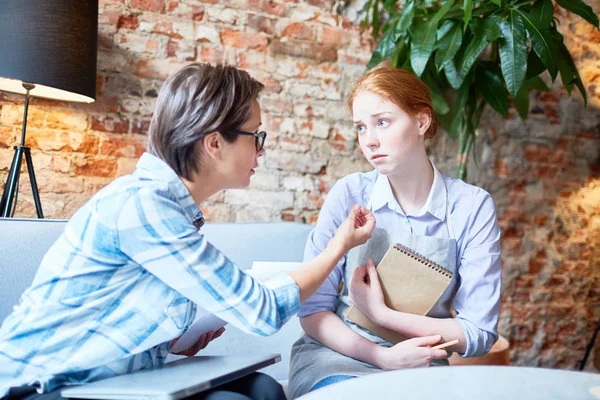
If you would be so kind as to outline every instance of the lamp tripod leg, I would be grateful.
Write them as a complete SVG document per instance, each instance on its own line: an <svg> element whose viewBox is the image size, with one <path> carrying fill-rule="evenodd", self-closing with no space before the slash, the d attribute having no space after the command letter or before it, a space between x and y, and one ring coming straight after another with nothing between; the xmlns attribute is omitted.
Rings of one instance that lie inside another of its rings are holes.
<svg viewBox="0 0 600 400"><path fill-rule="evenodd" d="M44 218L38 189L31 156L30 148L24 146L24 151L27 167L31 185L34 200L37 214L38 218Z"/></svg>
<svg viewBox="0 0 600 400"><path fill-rule="evenodd" d="M20 175L21 166L23 151L23 146L14 146L15 152L3 194L1 203L2 207L0 216L7 218L11 218L11 212L14 199L16 193Z"/></svg>

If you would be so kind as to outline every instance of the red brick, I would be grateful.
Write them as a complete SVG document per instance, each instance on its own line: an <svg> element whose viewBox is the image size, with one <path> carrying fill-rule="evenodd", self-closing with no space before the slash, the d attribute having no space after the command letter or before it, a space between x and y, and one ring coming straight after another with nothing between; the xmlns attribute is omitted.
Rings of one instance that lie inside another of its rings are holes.
<svg viewBox="0 0 600 400"><path fill-rule="evenodd" d="M139 26L138 16L135 14L127 14L120 16L120 17L117 25L118 29L130 29L134 30L138 28Z"/></svg>
<svg viewBox="0 0 600 400"><path fill-rule="evenodd" d="M260 10L266 13L278 16L279 17L283 17L288 16L287 9L285 3L280 0L279 1L265 0L258 0ZM248 2L252 4L252 0Z"/></svg>
<svg viewBox="0 0 600 400"><path fill-rule="evenodd" d="M548 219L548 216L546 215L537 215L536 217L535 215L533 222L536 226L540 227L545 225Z"/></svg>
<svg viewBox="0 0 600 400"><path fill-rule="evenodd" d="M26 138L26 146L30 147L34 149L70 152L75 152L93 154L98 153L98 138L92 135L80 133L80 134L61 131L30 129Z"/></svg>
<svg viewBox="0 0 600 400"><path fill-rule="evenodd" d="M313 43L300 42L296 40L291 40L283 42L275 39L270 46L273 55L278 55L307 58L320 62L337 62L337 48L333 46L321 45Z"/></svg>
<svg viewBox="0 0 600 400"><path fill-rule="evenodd" d="M221 41L225 47L229 47L245 49L253 49L259 51L266 51L267 45L268 43L266 37L260 34L254 34L226 29L222 29L220 33Z"/></svg>
<svg viewBox="0 0 600 400"><path fill-rule="evenodd" d="M534 258L530 259L529 264L529 273L532 274L537 275L547 263L547 259L546 254L544 250L541 250L536 254Z"/></svg>
<svg viewBox="0 0 600 400"><path fill-rule="evenodd" d="M134 158L139 158L146 149L146 145L141 140L133 138L119 138L111 137L103 141L101 148L101 154L105 155Z"/></svg>
<svg viewBox="0 0 600 400"><path fill-rule="evenodd" d="M223 51L219 49L211 47L201 47L200 50L199 58L201 62L215 63L222 62L223 58Z"/></svg>
<svg viewBox="0 0 600 400"><path fill-rule="evenodd" d="M118 166L117 162L113 159L99 158L87 156L85 159L77 161L77 165L75 169L76 176L77 175L92 177L112 177L116 176Z"/></svg>
<svg viewBox="0 0 600 400"><path fill-rule="evenodd" d="M247 26L252 29L258 32L262 32L271 35L274 33L275 23L276 25L276 19L270 18L260 15L252 14L248 14L248 19Z"/></svg>
<svg viewBox="0 0 600 400"><path fill-rule="evenodd" d="M16 138L14 134L13 128L6 126L0 126L0 148L8 148L17 144L16 142Z"/></svg>
<svg viewBox="0 0 600 400"><path fill-rule="evenodd" d="M165 12L165 0L130 0L130 6L131 8L154 12L163 13Z"/></svg>
<svg viewBox="0 0 600 400"><path fill-rule="evenodd" d="M347 32L341 29L335 28L323 27L319 38L319 42L324 44L331 45L338 47L340 47L348 43L349 36Z"/></svg>
<svg viewBox="0 0 600 400"><path fill-rule="evenodd" d="M296 22L290 24L283 30L282 35L284 37L288 37L303 40L314 40L314 34L313 29L304 23Z"/></svg>
<svg viewBox="0 0 600 400"><path fill-rule="evenodd" d="M533 168L533 175L540 178L545 179L554 179L556 176L559 170L557 167L551 166L537 166Z"/></svg>
<svg viewBox="0 0 600 400"><path fill-rule="evenodd" d="M334 6L335 0L308 0L308 4L318 7L321 9L330 9Z"/></svg>
<svg viewBox="0 0 600 400"><path fill-rule="evenodd" d="M131 123L131 132L135 134L141 134L146 135L148 132L150 124L150 120L132 120Z"/></svg>
<svg viewBox="0 0 600 400"><path fill-rule="evenodd" d="M99 116L92 116L92 123L91 128L92 130L108 132L115 133L129 133L129 120L122 118Z"/></svg>

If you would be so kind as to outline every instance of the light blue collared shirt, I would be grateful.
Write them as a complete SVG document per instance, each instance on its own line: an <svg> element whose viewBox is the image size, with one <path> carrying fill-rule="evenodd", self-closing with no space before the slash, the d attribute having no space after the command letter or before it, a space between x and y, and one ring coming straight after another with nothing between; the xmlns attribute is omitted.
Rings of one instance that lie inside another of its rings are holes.
<svg viewBox="0 0 600 400"><path fill-rule="evenodd" d="M168 353L170 341L180 336L193 322L198 305L245 332L266 336L277 331L300 308L299 287L289 275L274 278L264 285L243 272L207 241L197 227L202 215L187 189L171 168L158 158L146 153L141 158L134 173L118 179L99 192L71 218L61 236L45 255L33 282L21 297L21 301L0 328L0 398L12 387L31 384L41 392L48 392L62 386L79 384L161 364Z"/></svg>
<svg viewBox="0 0 600 400"><path fill-rule="evenodd" d="M460 324L466 338L466 351L462 356L469 357L485 354L497 340L497 327L500 308L501 286L500 233L492 197L485 190L456 179L442 175L434 166L434 182L424 206L415 214L405 214L393 195L388 179L376 171L350 174L336 183L329 193L321 210L316 226L308 238L304 258L307 262L324 250L337 228L345 219L354 204L360 204L366 207L370 198L372 211L376 219L376 226L389 231L442 238L450 238L446 219L446 198L448 198L450 217L457 245L458 269L460 284L452 305L457 313L456 319ZM342 280L346 257L344 257L316 293L303 304L299 316L303 317L322 311L335 311L339 284Z"/></svg>

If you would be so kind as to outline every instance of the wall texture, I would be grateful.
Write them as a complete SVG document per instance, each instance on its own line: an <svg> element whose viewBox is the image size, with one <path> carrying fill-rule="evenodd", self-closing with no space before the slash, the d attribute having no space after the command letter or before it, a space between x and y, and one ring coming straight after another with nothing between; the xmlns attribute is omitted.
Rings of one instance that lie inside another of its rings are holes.
<svg viewBox="0 0 600 400"><path fill-rule="evenodd" d="M256 221L287 220L314 223L328 189L339 178L351 172L369 169L357 149L344 98L351 81L362 74L373 44L350 20L336 13L333 0L309 0L303 3L275 0L100 0L97 102L89 106L34 100L30 109L27 143L31 147L45 215L52 218L67 218L113 178L132 171L145 146L145 135L160 84L171 72L190 61L223 62L239 65L268 86L261 99L265 129L269 132L266 156L248 191L227 191L212 198L202 209L211 221ZM496 203L501 226L504 270L503 305L500 330L511 342L513 364L574 369L582 356L600 311L600 34L578 19L560 10L556 12L587 89L590 103L586 109L578 92L569 97L557 83L552 92L531 94L531 116L523 123L514 111L505 119L487 111L469 169L469 181L490 191ZM4 182L20 133L23 98L0 93L0 182ZM441 170L453 174L456 146L442 131L430 146L430 155ZM16 216L35 216L28 179L23 175ZM600 0L586 1L600 13Z"/></svg>

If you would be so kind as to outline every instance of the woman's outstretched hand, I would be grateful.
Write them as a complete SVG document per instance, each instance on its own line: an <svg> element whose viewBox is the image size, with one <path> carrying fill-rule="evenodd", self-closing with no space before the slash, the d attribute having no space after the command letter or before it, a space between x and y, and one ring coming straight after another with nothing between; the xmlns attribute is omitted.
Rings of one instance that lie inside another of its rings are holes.
<svg viewBox="0 0 600 400"><path fill-rule="evenodd" d="M200 351L207 347L210 342L215 339L219 337L224 333L225 329L223 326L216 331L211 331L204 334L200 336L198 341L194 345L188 349L178 353L173 354L186 356L191 357L195 355ZM178 339L174 339L171 343L172 348L174 346Z"/></svg>
<svg viewBox="0 0 600 400"><path fill-rule="evenodd" d="M331 240L334 245L339 245L343 252L344 253L357 246L365 243L370 238L376 222L373 214L366 208L359 205L354 205L345 221L340 225L335 235Z"/></svg>

